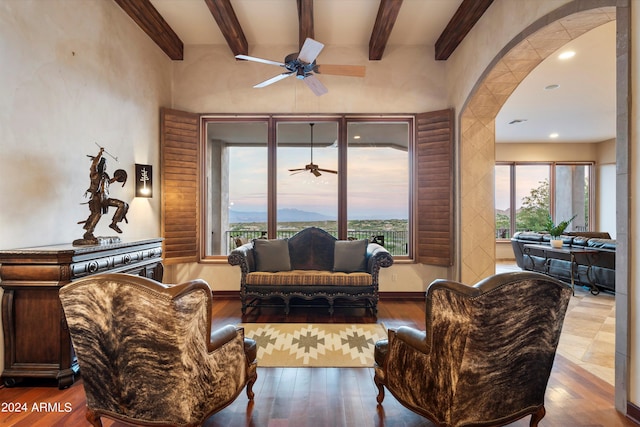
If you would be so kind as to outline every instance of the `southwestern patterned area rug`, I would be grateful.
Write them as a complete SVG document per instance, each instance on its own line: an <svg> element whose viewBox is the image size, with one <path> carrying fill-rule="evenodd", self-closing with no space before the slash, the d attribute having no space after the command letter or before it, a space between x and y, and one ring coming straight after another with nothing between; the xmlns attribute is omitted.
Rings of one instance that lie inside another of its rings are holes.
<svg viewBox="0 0 640 427"><path fill-rule="evenodd" d="M258 366L263 367L373 367L374 361L373 357L375 342L388 336L386 330L382 324L314 324L272 323L268 324L250 323L245 323L238 325L244 327L245 336L256 340L258 347Z"/></svg>

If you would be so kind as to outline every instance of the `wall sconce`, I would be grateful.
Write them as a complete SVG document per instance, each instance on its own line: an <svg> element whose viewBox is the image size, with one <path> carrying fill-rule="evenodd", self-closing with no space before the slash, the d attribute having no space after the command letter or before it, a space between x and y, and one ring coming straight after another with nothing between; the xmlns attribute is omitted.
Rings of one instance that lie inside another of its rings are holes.
<svg viewBox="0 0 640 427"><path fill-rule="evenodd" d="M152 172L152 166L150 165L135 164L135 197L151 198L153 195Z"/></svg>

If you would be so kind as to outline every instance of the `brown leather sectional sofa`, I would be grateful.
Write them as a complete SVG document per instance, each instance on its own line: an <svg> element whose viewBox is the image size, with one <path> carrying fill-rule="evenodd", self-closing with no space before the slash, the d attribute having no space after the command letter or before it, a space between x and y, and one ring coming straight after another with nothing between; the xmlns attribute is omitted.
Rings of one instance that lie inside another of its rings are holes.
<svg viewBox="0 0 640 427"><path fill-rule="evenodd" d="M561 236L564 249L577 249L573 254L573 261L571 251L553 251L524 245L539 245L550 246L550 235L536 232L517 232L511 239L512 246L517 264L522 270L541 272L567 282L571 280L572 268L575 285L590 287L591 293L596 294L602 290L615 292L615 263L616 243L607 232L574 232Z"/></svg>

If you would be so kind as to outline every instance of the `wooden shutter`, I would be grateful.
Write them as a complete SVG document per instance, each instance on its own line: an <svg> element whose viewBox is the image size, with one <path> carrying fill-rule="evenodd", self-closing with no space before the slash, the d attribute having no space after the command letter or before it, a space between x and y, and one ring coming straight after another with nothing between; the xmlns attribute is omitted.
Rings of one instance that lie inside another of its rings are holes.
<svg viewBox="0 0 640 427"><path fill-rule="evenodd" d="M453 137L454 113L452 109L419 114L416 117L416 167L417 207L416 260L421 263L442 266L452 266L454 257L454 235L453 231L454 219L453 201L454 181L453 158Z"/></svg>
<svg viewBox="0 0 640 427"><path fill-rule="evenodd" d="M162 235L164 239L164 257L167 264L198 261L199 235L199 155L199 115L186 112L161 108L161 180L162 198L161 221Z"/></svg>

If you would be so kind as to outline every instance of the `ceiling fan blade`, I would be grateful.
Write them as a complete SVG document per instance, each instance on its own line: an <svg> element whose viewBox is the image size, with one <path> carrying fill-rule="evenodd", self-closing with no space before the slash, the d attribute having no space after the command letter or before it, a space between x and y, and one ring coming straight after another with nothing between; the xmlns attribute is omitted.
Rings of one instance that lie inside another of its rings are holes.
<svg viewBox="0 0 640 427"><path fill-rule="evenodd" d="M283 63L269 60L250 56L244 55L236 55L235 58L238 59L246 60L250 61L263 63L267 64L280 66L284 67L286 65Z"/></svg>
<svg viewBox="0 0 640 427"><path fill-rule="evenodd" d="M289 172L293 172L304 171L308 169L306 168L295 168L293 169L288 169Z"/></svg>
<svg viewBox="0 0 640 427"><path fill-rule="evenodd" d="M323 172L336 174L339 172L335 170L330 170L321 168L316 169Z"/></svg>
<svg viewBox="0 0 640 427"><path fill-rule="evenodd" d="M323 48L324 44L307 37L298 55L298 59L306 63L311 64L317 57Z"/></svg>
<svg viewBox="0 0 640 427"><path fill-rule="evenodd" d="M316 77L312 75L307 75L303 80L312 91L315 95L320 96L328 92L328 90Z"/></svg>
<svg viewBox="0 0 640 427"><path fill-rule="evenodd" d="M296 73L290 72L286 73L283 73L269 79L254 86L252 87L257 88L261 88L269 85L279 81L285 78L295 74Z"/></svg>
<svg viewBox="0 0 640 427"><path fill-rule="evenodd" d="M365 66L349 65L338 65L320 64L322 65L317 65L314 71L321 74L332 75L348 76L357 77L365 77L366 68Z"/></svg>
<svg viewBox="0 0 640 427"><path fill-rule="evenodd" d="M318 169L312 169L311 172L312 173L317 177L321 176L321 174Z"/></svg>

